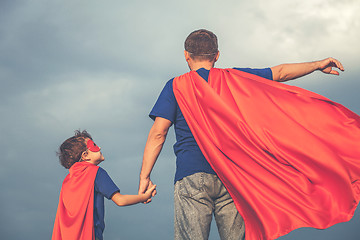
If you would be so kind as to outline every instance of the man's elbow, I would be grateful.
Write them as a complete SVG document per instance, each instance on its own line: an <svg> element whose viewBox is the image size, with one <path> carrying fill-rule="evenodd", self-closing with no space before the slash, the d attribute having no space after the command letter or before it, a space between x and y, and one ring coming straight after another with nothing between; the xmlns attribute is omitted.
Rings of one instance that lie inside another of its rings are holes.
<svg viewBox="0 0 360 240"><path fill-rule="evenodd" d="M159 142L164 142L166 140L167 132L168 131L155 131L154 133L153 131L152 138L153 140Z"/></svg>
<svg viewBox="0 0 360 240"><path fill-rule="evenodd" d="M168 131L168 129L160 128L157 128L153 129L153 130L151 134L152 139L153 137L153 140L163 140L165 141Z"/></svg>

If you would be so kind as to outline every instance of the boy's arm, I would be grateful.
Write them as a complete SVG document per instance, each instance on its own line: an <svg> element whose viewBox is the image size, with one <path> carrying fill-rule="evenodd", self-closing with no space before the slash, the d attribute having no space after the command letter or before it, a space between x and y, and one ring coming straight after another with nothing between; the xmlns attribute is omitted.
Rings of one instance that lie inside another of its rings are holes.
<svg viewBox="0 0 360 240"><path fill-rule="evenodd" d="M116 204L119 206L126 206L136 204L142 202L151 201L152 193L155 191L156 185L154 185L150 188L144 193L136 195L124 195L117 192L112 196L111 200Z"/></svg>
<svg viewBox="0 0 360 240"><path fill-rule="evenodd" d="M339 71L333 70L333 67L344 71L342 64L337 60L333 58L328 58L319 61L311 62L300 63L286 64L282 64L271 68L273 75L273 80L276 81L282 82L295 79L304 76L313 72L319 70L327 74L339 75Z"/></svg>

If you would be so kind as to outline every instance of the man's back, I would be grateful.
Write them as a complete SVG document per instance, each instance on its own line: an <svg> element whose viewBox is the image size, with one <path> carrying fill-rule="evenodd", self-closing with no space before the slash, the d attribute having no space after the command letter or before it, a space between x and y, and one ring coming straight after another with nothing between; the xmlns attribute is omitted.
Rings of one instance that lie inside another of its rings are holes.
<svg viewBox="0 0 360 240"><path fill-rule="evenodd" d="M180 180L185 177L198 172L203 172L212 174L216 174L204 156L199 147L180 109L173 92L173 78L167 82L149 115L153 120L157 117L161 117L173 122L176 136L176 142L174 145L174 152L177 158L176 165L175 182ZM260 76L270 80L272 80L272 73L270 68L261 69L241 68L234 68L237 70L242 71ZM201 68L196 71L205 81L208 81L210 70L203 68Z"/></svg>

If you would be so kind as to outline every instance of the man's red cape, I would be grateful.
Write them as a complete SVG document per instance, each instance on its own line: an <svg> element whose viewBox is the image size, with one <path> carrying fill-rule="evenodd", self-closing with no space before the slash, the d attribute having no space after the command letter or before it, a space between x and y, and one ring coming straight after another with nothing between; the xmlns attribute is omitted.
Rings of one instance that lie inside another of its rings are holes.
<svg viewBox="0 0 360 240"><path fill-rule="evenodd" d="M96 176L98 170L98 166L87 162L77 162L69 169L69 173L64 180L60 194L59 202L53 231L52 240L88 240L95 239L93 214L94 208L94 184Z"/></svg>
<svg viewBox="0 0 360 240"><path fill-rule="evenodd" d="M231 69L210 69L208 83L194 71L188 73L174 79L173 88L176 99L185 118L201 150L230 193L239 212L245 220L246 240L275 239L297 228L308 227L323 229L340 222L349 221L353 215L360 197L360 117L343 106L315 93L296 87L272 81L250 74Z"/></svg>

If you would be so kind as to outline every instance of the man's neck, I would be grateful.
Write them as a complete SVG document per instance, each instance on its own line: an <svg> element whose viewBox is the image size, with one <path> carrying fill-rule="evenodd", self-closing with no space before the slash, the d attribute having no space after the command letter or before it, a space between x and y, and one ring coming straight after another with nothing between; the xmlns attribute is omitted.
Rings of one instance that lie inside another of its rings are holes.
<svg viewBox="0 0 360 240"><path fill-rule="evenodd" d="M203 62L192 62L191 66L190 64L189 66L190 70L195 71L196 71L201 68L203 68L209 70L214 67L214 63L212 62L204 61L206 62L201 61Z"/></svg>

